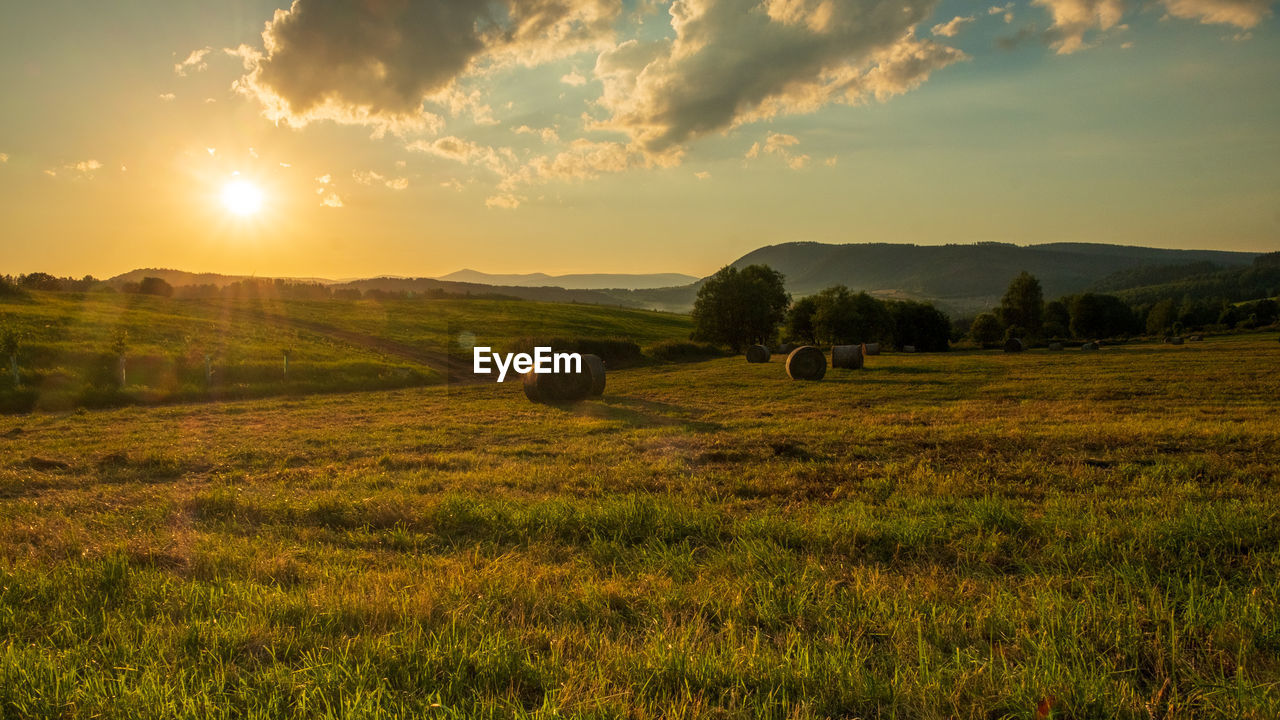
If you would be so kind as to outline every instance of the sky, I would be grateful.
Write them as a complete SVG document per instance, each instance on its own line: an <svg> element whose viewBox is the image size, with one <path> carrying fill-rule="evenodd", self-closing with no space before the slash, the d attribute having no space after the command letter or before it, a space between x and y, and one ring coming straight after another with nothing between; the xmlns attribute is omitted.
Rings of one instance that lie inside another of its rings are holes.
<svg viewBox="0 0 1280 720"><path fill-rule="evenodd" d="M675 272L704 276L757 247L784 242L1013 243L1086 242L1253 251L1280 251L1280 40L1273 0L1039 0L986 4L948 0L296 0L291 4L247 0L47 1L6 4L0 14L0 272L108 277L140 266L289 277L438 276L466 267L496 273Z"/></svg>

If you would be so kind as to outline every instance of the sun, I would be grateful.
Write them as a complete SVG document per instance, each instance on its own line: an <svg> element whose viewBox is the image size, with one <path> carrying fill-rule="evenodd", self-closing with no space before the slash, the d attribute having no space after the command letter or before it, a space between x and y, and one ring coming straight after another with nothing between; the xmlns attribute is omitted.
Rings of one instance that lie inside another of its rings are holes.
<svg viewBox="0 0 1280 720"><path fill-rule="evenodd" d="M257 214L262 208L264 196L260 188L251 182L238 178L228 182L222 189L221 198L224 207L233 214L242 217L247 217Z"/></svg>

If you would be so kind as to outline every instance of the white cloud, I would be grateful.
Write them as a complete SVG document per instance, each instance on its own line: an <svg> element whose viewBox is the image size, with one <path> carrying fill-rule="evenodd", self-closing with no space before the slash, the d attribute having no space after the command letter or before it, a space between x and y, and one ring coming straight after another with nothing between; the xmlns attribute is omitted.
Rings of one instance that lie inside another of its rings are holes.
<svg viewBox="0 0 1280 720"><path fill-rule="evenodd" d="M695 178L699 180L706 180L711 178L711 173L706 171L700 171L694 173Z"/></svg>
<svg viewBox="0 0 1280 720"><path fill-rule="evenodd" d="M746 159L754 159L766 154L779 156L787 166L794 170L803 169L812 158L806 154L794 154L791 149L800 144L800 140L793 135L783 133L771 132L762 143L756 142L750 147L745 155Z"/></svg>
<svg viewBox="0 0 1280 720"><path fill-rule="evenodd" d="M974 16L957 16L948 22L935 25L931 28L931 33L935 36L952 38L957 35L963 25L974 22Z"/></svg>
<svg viewBox="0 0 1280 720"><path fill-rule="evenodd" d="M1032 0L1032 4L1049 10L1052 22L1046 36L1051 46L1060 54L1069 54L1092 46L1085 38L1092 31L1106 32L1112 29L1124 29L1121 20L1130 7L1124 0ZM1245 30L1255 27L1271 14L1271 6L1275 0L1156 0L1171 17L1198 21L1202 24L1216 24L1229 25Z"/></svg>
<svg viewBox="0 0 1280 720"><path fill-rule="evenodd" d="M577 87L585 85L587 82L587 78L576 71L573 71L560 77L560 82L568 85Z"/></svg>
<svg viewBox="0 0 1280 720"><path fill-rule="evenodd" d="M199 72L207 69L207 62L205 59L212 50L212 47L204 47L190 52L186 59L174 65L174 73L180 76L185 76L192 72Z"/></svg>
<svg viewBox="0 0 1280 720"><path fill-rule="evenodd" d="M344 206L342 199L334 192L330 192L321 199L321 206L333 208L340 208Z"/></svg>
<svg viewBox="0 0 1280 720"><path fill-rule="evenodd" d="M175 94L171 92L166 92L168 93L163 93L158 96L161 101L166 102L170 102L177 98Z"/></svg>
<svg viewBox="0 0 1280 720"><path fill-rule="evenodd" d="M0 152L0 164L3 164L9 162L10 156L6 153Z"/></svg>

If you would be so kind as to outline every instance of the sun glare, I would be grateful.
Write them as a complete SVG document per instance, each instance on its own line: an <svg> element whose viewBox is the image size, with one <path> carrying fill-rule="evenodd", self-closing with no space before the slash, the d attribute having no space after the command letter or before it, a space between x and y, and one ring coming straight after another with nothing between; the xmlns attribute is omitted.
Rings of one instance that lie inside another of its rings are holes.
<svg viewBox="0 0 1280 720"><path fill-rule="evenodd" d="M261 209L263 202L263 194L260 188L252 183L242 179L238 179L228 182L223 188L221 197L224 207L230 212L238 216L245 217L254 215Z"/></svg>

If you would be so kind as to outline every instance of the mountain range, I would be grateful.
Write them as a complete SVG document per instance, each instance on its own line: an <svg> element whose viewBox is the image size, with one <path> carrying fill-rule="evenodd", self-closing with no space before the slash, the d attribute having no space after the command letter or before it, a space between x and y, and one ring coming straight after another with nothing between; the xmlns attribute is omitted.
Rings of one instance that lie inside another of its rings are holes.
<svg viewBox="0 0 1280 720"><path fill-rule="evenodd" d="M1103 287L1117 277L1159 277L1152 269L1181 266L1230 270L1249 266L1258 253L1205 250L1178 250L1102 244L1068 243L1022 246L1003 243L928 246L896 244L833 244L793 242L759 248L730 263L737 268L763 263L784 274L788 290L795 296L808 295L837 284L883 297L927 300L954 314L970 314L995 306L1011 279L1024 269L1039 278L1048 299ZM427 293L437 291L505 296L542 301L594 303L682 312L689 311L704 280L681 274L584 274L553 276L543 274L499 275L463 270L438 278L383 277L340 281L306 279L339 288ZM115 285L149 276L161 277L174 286L205 284L222 286L246 277L170 270L140 269L110 279Z"/></svg>

